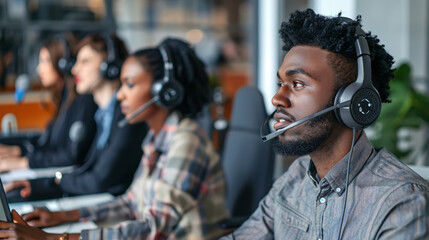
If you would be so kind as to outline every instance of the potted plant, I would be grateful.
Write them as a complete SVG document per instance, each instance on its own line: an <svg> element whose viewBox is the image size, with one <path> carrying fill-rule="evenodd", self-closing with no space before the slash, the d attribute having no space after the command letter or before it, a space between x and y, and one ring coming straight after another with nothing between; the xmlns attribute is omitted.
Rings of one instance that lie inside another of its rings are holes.
<svg viewBox="0 0 429 240"><path fill-rule="evenodd" d="M379 118L372 126L369 130L369 135L374 146L379 147L383 146L393 153L401 160L409 164L424 164L427 160L428 139L429 107L429 97L426 95L417 91L413 86L411 80L411 68L408 64L404 63L395 70L394 77L390 82L390 97L391 103L383 103L382 110Z"/></svg>

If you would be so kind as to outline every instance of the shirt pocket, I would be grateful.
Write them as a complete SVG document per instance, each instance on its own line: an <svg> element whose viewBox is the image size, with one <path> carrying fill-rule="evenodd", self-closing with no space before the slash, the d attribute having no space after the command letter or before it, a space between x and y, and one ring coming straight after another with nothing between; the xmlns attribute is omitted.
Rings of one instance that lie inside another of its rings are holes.
<svg viewBox="0 0 429 240"><path fill-rule="evenodd" d="M307 218L294 209L287 205L285 201L277 197L276 201L274 215L274 228L276 238L277 240L277 236L282 238L287 237L287 239L306 239L309 237L308 233L311 221Z"/></svg>

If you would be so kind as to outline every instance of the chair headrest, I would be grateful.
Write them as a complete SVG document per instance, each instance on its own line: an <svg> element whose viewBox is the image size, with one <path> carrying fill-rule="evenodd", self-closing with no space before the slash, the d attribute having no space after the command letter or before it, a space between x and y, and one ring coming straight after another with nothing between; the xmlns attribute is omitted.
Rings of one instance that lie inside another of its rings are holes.
<svg viewBox="0 0 429 240"><path fill-rule="evenodd" d="M235 128L244 129L250 131L255 131L259 134L260 127L263 123L267 116L266 110L263 97L261 93L256 87L251 86L247 86L239 89L236 94L234 100L232 109L232 113L230 123L230 129Z"/></svg>

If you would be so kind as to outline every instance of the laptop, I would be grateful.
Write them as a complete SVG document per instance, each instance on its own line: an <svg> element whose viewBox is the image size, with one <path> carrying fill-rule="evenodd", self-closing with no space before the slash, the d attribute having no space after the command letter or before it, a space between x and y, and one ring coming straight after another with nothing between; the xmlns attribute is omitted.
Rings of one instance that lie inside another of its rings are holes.
<svg viewBox="0 0 429 240"><path fill-rule="evenodd" d="M0 205L0 220L8 222L13 222L8 202L6 196L1 179L0 180L0 197L1 201Z"/></svg>

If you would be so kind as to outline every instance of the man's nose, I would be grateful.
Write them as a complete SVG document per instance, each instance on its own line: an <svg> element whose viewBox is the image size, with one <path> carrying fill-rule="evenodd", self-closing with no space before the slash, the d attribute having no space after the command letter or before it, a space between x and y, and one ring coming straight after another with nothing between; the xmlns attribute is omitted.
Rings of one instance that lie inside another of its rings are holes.
<svg viewBox="0 0 429 240"><path fill-rule="evenodd" d="M272 101L272 105L276 107L282 107L286 108L291 106L291 103L290 98L291 92L289 86L285 85L283 87L282 85L274 96L273 95Z"/></svg>

